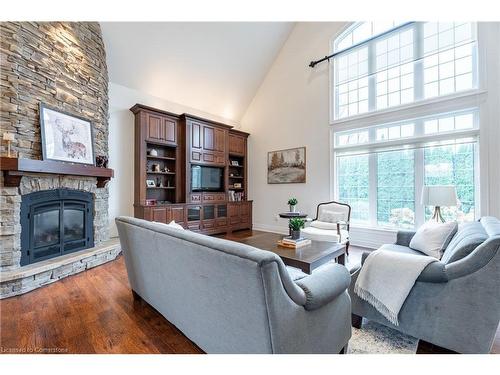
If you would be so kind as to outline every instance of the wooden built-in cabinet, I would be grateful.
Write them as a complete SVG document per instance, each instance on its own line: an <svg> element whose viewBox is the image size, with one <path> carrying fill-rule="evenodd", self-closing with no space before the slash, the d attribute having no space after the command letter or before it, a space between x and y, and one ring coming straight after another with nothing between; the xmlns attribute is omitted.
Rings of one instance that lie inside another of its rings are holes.
<svg viewBox="0 0 500 375"><path fill-rule="evenodd" d="M135 115L135 124L134 209L135 217L157 222L168 223L173 220L187 229L208 234L220 233L252 227L252 201L247 201L247 139L249 134L234 129L227 125L186 114L179 115L138 104L130 109ZM213 166L223 168L224 174L224 189L216 192L192 192L190 184L191 165ZM147 186L146 180L154 180L157 186Z"/></svg>

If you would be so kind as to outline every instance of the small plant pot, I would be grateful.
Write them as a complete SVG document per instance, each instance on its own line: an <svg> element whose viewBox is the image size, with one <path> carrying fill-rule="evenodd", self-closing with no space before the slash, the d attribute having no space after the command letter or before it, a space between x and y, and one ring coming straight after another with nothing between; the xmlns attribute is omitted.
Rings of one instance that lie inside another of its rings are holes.
<svg viewBox="0 0 500 375"><path fill-rule="evenodd" d="M291 238L294 240L296 240L300 238L300 230L291 230Z"/></svg>
<svg viewBox="0 0 500 375"><path fill-rule="evenodd" d="M296 211L296 207L295 205L291 205L289 206L290 212L295 213Z"/></svg>

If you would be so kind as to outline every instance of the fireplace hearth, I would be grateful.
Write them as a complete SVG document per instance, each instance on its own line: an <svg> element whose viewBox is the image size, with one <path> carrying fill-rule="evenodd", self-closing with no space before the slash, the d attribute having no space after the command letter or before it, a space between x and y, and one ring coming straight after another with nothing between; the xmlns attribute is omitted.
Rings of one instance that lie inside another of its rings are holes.
<svg viewBox="0 0 500 375"><path fill-rule="evenodd" d="M34 192L22 196L20 217L21 225L21 266L30 264L64 255L73 252L93 247L94 243L93 229L94 203L93 193L70 189L61 188L52 190Z"/></svg>

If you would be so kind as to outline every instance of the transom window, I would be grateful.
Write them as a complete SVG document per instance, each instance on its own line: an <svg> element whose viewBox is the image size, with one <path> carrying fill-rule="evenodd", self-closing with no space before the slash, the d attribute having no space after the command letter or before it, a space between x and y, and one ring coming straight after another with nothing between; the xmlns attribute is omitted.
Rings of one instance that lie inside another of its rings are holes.
<svg viewBox="0 0 500 375"><path fill-rule="evenodd" d="M423 23L419 22L401 23L383 23L366 22L355 24L334 41L333 47L335 54L333 67L334 91L332 96L334 119L338 120L369 112L376 111L476 88L477 84L476 28L474 23Z"/></svg>

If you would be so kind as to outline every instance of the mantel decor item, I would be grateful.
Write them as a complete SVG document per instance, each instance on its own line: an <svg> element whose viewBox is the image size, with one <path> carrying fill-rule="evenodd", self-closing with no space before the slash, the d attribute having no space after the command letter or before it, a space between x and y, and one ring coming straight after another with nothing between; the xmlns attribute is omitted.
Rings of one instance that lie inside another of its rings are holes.
<svg viewBox="0 0 500 375"><path fill-rule="evenodd" d="M287 203L288 203L290 211L291 212L293 213L296 212L296 206L298 202L296 198L290 198Z"/></svg>
<svg viewBox="0 0 500 375"><path fill-rule="evenodd" d="M96 166L102 168L107 168L108 166L108 157L106 156L100 155L96 157Z"/></svg>
<svg viewBox="0 0 500 375"><path fill-rule="evenodd" d="M432 219L438 222L445 222L445 221L441 213L441 207L451 207L457 205L457 197L456 190L455 186L449 185L437 185L435 186L424 186L422 193L421 204L425 206L434 206L434 213Z"/></svg>
<svg viewBox="0 0 500 375"><path fill-rule="evenodd" d="M267 170L268 168L268 184L300 183L306 183L306 148L304 147L268 152Z"/></svg>
<svg viewBox="0 0 500 375"><path fill-rule="evenodd" d="M15 140L15 134L13 133L4 132L2 137L5 142L6 140L8 147L7 157L10 158L14 155L11 155L11 142Z"/></svg>
<svg viewBox="0 0 500 375"><path fill-rule="evenodd" d="M61 111L56 108L48 106L44 103L40 103L40 116L42 147L43 160L53 160L93 165L95 160L94 155L93 132L92 123L87 119L65 112Z"/></svg>

